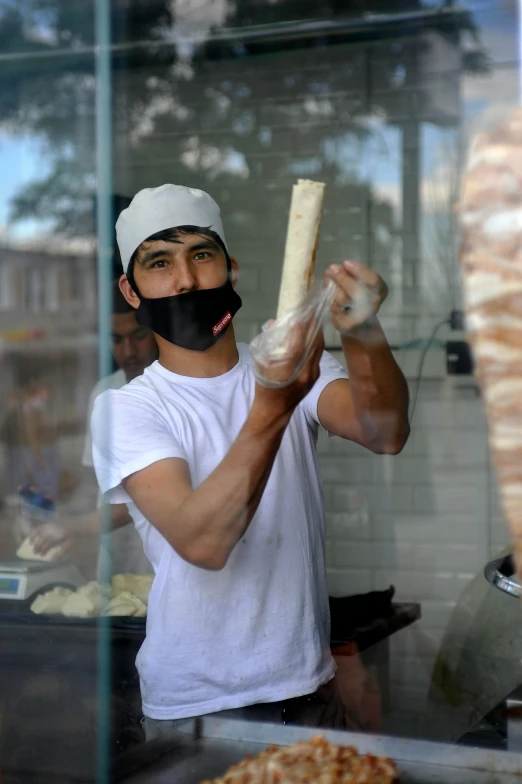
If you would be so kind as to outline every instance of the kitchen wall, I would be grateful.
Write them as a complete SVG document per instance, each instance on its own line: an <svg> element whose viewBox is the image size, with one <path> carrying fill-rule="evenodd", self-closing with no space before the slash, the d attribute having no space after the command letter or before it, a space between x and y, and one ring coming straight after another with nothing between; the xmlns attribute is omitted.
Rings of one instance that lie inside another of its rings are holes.
<svg viewBox="0 0 522 784"><path fill-rule="evenodd" d="M484 418L481 403L474 390L458 390L447 382L427 382L420 394L410 440L402 454L396 457L372 455L358 447L335 439L322 438L319 446L326 496L328 549L327 556L330 590L335 596L396 586L396 599L420 602L423 618L414 626L393 636L391 640L391 711L384 724L396 733L425 736L428 731L422 723L433 666L449 620L464 589L483 568L487 560L507 544L507 534L496 501L495 482L490 469Z"/></svg>

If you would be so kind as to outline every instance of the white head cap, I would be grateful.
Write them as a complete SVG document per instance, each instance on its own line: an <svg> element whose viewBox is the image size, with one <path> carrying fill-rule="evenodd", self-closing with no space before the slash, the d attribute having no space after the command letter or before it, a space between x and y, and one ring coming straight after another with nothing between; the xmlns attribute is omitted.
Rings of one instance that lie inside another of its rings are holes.
<svg viewBox="0 0 522 784"><path fill-rule="evenodd" d="M216 202L206 193L200 190L172 184L166 184L159 187L143 189L136 194L128 208L121 212L116 223L117 240L124 272L126 272L132 255L142 242L155 233L168 229L188 225L209 228L221 238L226 248L226 242L219 208Z"/></svg>

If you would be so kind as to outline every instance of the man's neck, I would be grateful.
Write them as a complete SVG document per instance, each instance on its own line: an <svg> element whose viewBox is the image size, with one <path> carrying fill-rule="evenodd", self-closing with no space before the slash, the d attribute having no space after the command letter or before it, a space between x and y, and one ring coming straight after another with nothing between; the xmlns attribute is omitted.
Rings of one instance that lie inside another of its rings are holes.
<svg viewBox="0 0 522 784"><path fill-rule="evenodd" d="M181 348L156 335L156 339L159 347L159 363L168 370L179 375L197 378L210 378L219 376L231 370L238 363L238 352L233 328L231 324L221 339L210 348L205 351L194 351Z"/></svg>

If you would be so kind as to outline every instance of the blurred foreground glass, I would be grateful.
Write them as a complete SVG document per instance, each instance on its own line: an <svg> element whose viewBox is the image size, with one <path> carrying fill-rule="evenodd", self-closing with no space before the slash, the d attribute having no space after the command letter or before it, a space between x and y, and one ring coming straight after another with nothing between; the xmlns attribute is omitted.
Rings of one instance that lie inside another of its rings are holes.
<svg viewBox="0 0 522 784"><path fill-rule="evenodd" d="M133 332L132 314L112 313L112 282L120 273L112 225L118 212L139 189L172 182L208 189L222 207L229 246L240 263L239 291L245 303L236 320L237 339L249 342L275 313L291 186L299 176L327 182L327 198L318 257L318 273L330 262L354 257L377 269L391 287L381 321L418 402L411 439L400 457L380 456L336 439L319 438L319 456L325 491L328 588L334 601L379 591L377 610L368 598L333 606L332 646L339 668L339 684L353 729L500 748L508 746L505 700L521 682L518 604L482 580L483 565L509 545L490 464L481 402L471 375L448 373L447 344L465 341L463 333L449 334L449 312L461 308L455 218L464 149L478 126L495 120L519 99L519 41L516 9L505 3L470 2L460 6L392 2L348 11L336 2L105 2L29 1L0 8L0 164L0 278L2 497L0 524L0 751L1 775L104 781L110 761L143 742L139 688L134 659L144 636L144 619L97 621L100 597L90 593L91 618L37 614L12 596L21 589L18 575L8 572L20 543L37 531L38 546L63 546L65 561L41 579L32 574L28 590L99 579L100 517L104 518L89 454L88 411L96 381L115 389L129 379L113 346ZM327 325L326 347L342 360L337 334ZM103 556L118 540L105 537ZM111 579L110 557L102 579Z"/></svg>

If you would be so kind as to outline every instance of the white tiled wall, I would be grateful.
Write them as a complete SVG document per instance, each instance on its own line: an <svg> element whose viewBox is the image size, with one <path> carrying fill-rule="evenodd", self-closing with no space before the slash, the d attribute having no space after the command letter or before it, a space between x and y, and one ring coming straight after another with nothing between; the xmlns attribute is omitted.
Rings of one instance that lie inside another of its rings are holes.
<svg viewBox="0 0 522 784"><path fill-rule="evenodd" d="M334 595L344 595L396 586L396 600L414 601L421 603L422 619L414 626L391 637L391 711L384 719L384 726L389 732L422 735L436 734L437 729L419 720L424 712L434 664L449 619L463 590L482 569L489 558L507 545L508 535L498 504L495 478L489 463L485 421L481 401L471 381L463 389L447 379L441 381L424 381L421 387L410 440L399 456L374 456L358 446L322 435L318 446L323 474L327 515L327 558L330 592Z"/></svg>

